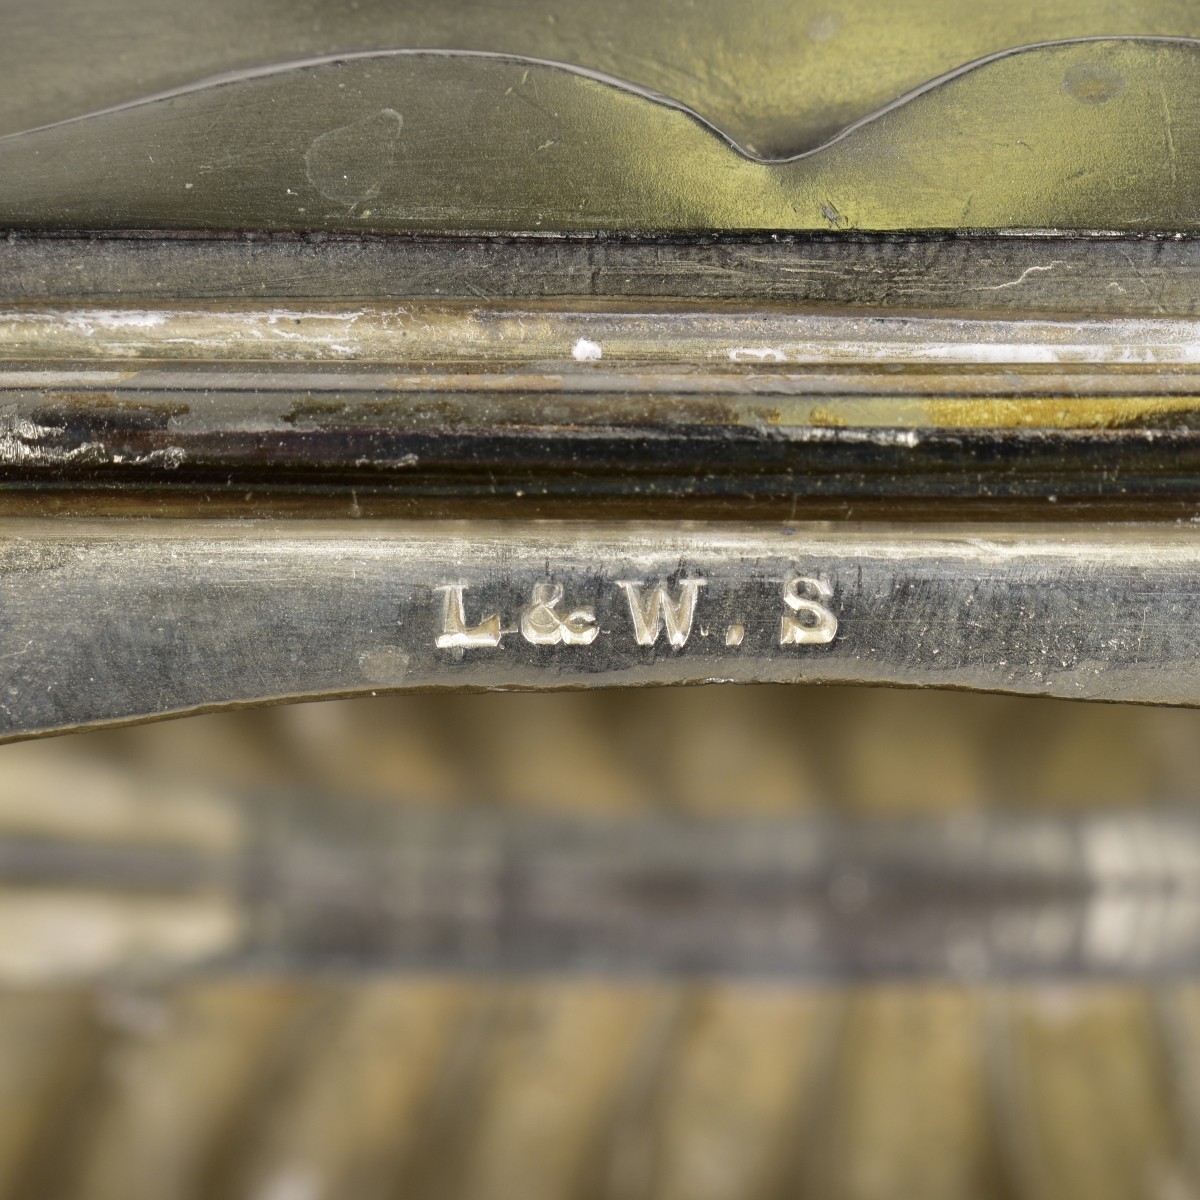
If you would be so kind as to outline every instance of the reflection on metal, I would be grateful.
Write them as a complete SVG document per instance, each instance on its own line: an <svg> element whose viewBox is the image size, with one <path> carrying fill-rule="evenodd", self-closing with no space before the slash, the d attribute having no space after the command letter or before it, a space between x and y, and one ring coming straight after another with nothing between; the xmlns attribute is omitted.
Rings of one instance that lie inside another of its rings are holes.
<svg viewBox="0 0 1200 1200"><path fill-rule="evenodd" d="M685 5L567 0L137 3L126 0L19 0L5 6L0 64L0 734L9 737L261 701L406 690L779 679L933 685L1199 704L1200 467L1200 225L1200 10L1187 0L1070 0L1043 7L984 0L691 0ZM1197 1175L1196 994L1062 987L1062 982L1174 980L1200 972L1200 825L1183 807L1104 816L948 815L998 796L1015 805L1188 797L1195 714L974 699L982 719L973 762L959 697L748 688L628 694L500 698L534 719L512 723L467 695L284 709L152 730L171 779L113 781L99 759L138 751L122 732L40 788L7 746L0 801L0 984L67 982L69 991L0 989L0 1196L213 1195L744 1197L1184 1196ZM398 780L439 812L393 809ZM799 810L839 800L875 824ZM864 990L785 985L865 979L905 985ZM205 797L200 778L209 767L238 776ZM73 744L25 748L57 764Z"/></svg>
<svg viewBox="0 0 1200 1200"><path fill-rule="evenodd" d="M1198 228L1193 204L1200 130L1196 74L1200 42L1180 39L1109 39L1030 46L961 67L797 159L766 160L737 146L699 114L618 80L548 61L461 52L393 51L317 59L245 72L0 139L0 224L15 228L568 232L762 230L1064 229L1175 232Z"/></svg>
<svg viewBox="0 0 1200 1200"><path fill-rule="evenodd" d="M498 523L90 523L7 521L0 529L0 720L6 737L256 702L441 687L509 688L766 681L886 683L1179 704L1200 704L1200 625L1196 618L1196 581L1200 576L1200 532L1191 526L927 527ZM522 617L560 590L575 636L554 639Z"/></svg>
<svg viewBox="0 0 1200 1200"><path fill-rule="evenodd" d="M182 0L165 0L151 8L132 0L92 0L84 7L70 0L20 1L9 6L0 54L0 75L9 82L0 98L0 133L19 132L222 75L319 55L342 55L401 47L465 49L569 62L675 98L706 116L749 150L774 158L811 148L901 96L969 62L1017 47L1061 39L1119 35L1193 37L1200 35L1200 21L1190 0L1061 0L1053 5L1019 6L999 0L840 0L836 5L750 0L693 0L685 10L633 0L610 0L601 10L584 0L458 0L452 7L434 0L365 0L335 8L310 0L250 8L234 0L211 0L202 11Z"/></svg>
<svg viewBox="0 0 1200 1200"><path fill-rule="evenodd" d="M0 308L0 508L21 516L49 501L89 515L225 513L398 516L556 515L827 516L856 504L958 504L1021 503L1043 515L1107 504L1105 515L1144 515L1147 505L1184 515L1200 506L1200 325L1186 290L1196 268L1190 244L1101 243L1088 269L1028 239L999 250L987 284L1016 309L930 308L964 260L945 248L877 246L830 257L820 242L805 247L813 277L842 270L855 308L783 305L745 261L736 280L767 295L743 299L509 298L108 303L16 298ZM1132 313L1095 305L1115 275L1131 288L1148 277L1172 286ZM565 249L542 243L511 278L489 275L496 290L524 291L538 258L579 278ZM37 256L48 242L13 243L14 292L25 290ZM871 312L864 303L876 287L904 287L904 303ZM674 269L704 278L714 265L680 249ZM587 257L617 270L631 258L605 249ZM118 255L140 272L138 242L124 242ZM289 252L278 243L260 262L287 266ZM331 272L342 260L335 255L309 264ZM439 262L452 263L460 251L443 242ZM768 266L788 265L763 250Z"/></svg>
<svg viewBox="0 0 1200 1200"><path fill-rule="evenodd" d="M975 982L1035 977L1177 977L1200 969L1200 823L1180 810L1076 817L983 815L857 823L821 817L701 821L647 817L620 820L487 815L482 809L445 816L339 799L337 804L256 801L240 808L241 833L224 851L0 836L0 981L13 982L192 970L211 965L270 972L409 970L749 976L812 980L933 976Z"/></svg>
<svg viewBox="0 0 1200 1200"><path fill-rule="evenodd" d="M582 381L606 376L610 369L673 367L682 371L722 371L751 393L787 368L881 367L966 368L1200 368L1200 319L1176 316L1087 318L1008 315L998 319L981 307L943 314L806 311L769 306L594 302L586 304L416 300L402 305L372 302L271 305L230 299L220 303L92 306L29 304L0 309L0 360L46 360L134 366L142 361L262 364L386 364L409 369L494 366L511 372L533 363ZM513 391L525 386L518 372L508 384ZM580 355L580 339L595 349ZM648 375L660 392L664 382ZM609 381L606 390L625 390Z"/></svg>
<svg viewBox="0 0 1200 1200"><path fill-rule="evenodd" d="M992 16L969 38L911 58L817 115L776 61L761 85L770 102L751 115L723 57L737 6L711 11L695 87L630 24L612 37L508 30L499 6L462 44L435 36L440 18L422 3L371 31L309 45L306 22L276 14L277 50L252 24L239 50L184 58L154 21L139 38L124 7L110 12L146 73L98 64L59 95L0 102L0 438L0 736L8 738L223 706L404 689L806 680L937 686L1181 704L1200 703L1192 592L1200 558L1190 524L1095 525L1200 514L1200 299L1194 198L1200 182L1200 29L1189 11ZM837 40L863 12L780 14L766 27L809 48ZM15 26L43 62L54 56L29 16ZM815 52L827 90L846 49ZM817 527L825 516L892 524ZM797 135L779 134L795 102ZM647 24L679 35L662 11ZM189 519L121 524L124 516Z"/></svg>

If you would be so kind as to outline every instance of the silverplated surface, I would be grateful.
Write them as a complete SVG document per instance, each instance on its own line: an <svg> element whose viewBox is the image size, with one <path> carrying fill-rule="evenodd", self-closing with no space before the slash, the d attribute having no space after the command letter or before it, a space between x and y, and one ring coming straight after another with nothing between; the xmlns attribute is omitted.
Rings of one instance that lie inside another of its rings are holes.
<svg viewBox="0 0 1200 1200"><path fill-rule="evenodd" d="M0 532L0 710L7 737L247 703L418 688L537 688L674 683L776 681L884 683L1177 704L1200 704L1200 623L1197 619L1200 531L1189 524L1092 528L781 526L389 523L83 522L6 522Z"/></svg>
<svg viewBox="0 0 1200 1200"><path fill-rule="evenodd" d="M571 236L380 236L363 233L266 234L243 231L228 234L59 231L46 235L12 230L0 242L0 295L7 301L158 304L168 300L372 300L524 298L714 300L871 308L886 302L886 311L956 311L1074 316L1195 316L1200 313L1200 241L1183 237L1046 234L839 235L719 234L691 238L620 236L598 229Z"/></svg>
<svg viewBox="0 0 1200 1200"><path fill-rule="evenodd" d="M246 705L277 706L5 747L0 780L0 1197L16 1200L194 1200L198 1196L587 1200L1182 1199L1200 1182L1200 828L1193 814L1200 712L1200 325L1200 9L1185 0L958 1L578 0L11 1L0 25L0 740ZM896 688L602 686L764 680L892 684ZM1197 706L1192 710L1069 703L1046 695ZM309 706L276 701L416 692Z"/></svg>
<svg viewBox="0 0 1200 1200"><path fill-rule="evenodd" d="M394 299L355 297L354 270L341 277L342 298L214 296L169 299L146 293L149 264L179 270L216 246L223 262L260 261L284 289L299 263L328 280L356 259L342 242L312 247L211 243L95 242L136 274L142 291L101 299L96 283L67 276L55 301L21 294L33 264L55 241L8 242L17 273L0 317L0 511L8 515L191 515L328 516L785 517L864 516L968 518L1056 517L1091 507L1095 516L1191 515L1200 509L1200 386L1191 243L1095 241L1091 258L1028 239L984 246L973 292L950 305L951 276L968 262L957 243L725 244L726 287L745 286L745 298L636 296L637 278L625 278L627 295L576 297L528 294L539 261L563 274L546 292L585 279L607 288L625 266L675 265L680 291L721 265L692 246L509 244L495 259L446 244L390 246ZM842 301L790 299L772 289L786 275L842 278ZM436 261L447 264L446 297L414 296ZM465 298L473 273L493 286L493 296ZM896 301L869 307L882 288ZM403 284L404 264L421 274ZM1134 291L1144 303L1114 302Z"/></svg>

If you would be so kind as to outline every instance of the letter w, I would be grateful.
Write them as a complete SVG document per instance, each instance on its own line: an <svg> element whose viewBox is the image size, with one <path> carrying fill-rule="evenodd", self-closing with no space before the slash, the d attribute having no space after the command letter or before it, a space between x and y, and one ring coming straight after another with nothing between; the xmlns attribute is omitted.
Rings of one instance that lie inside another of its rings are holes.
<svg viewBox="0 0 1200 1200"><path fill-rule="evenodd" d="M646 597L641 592L645 584L641 581L616 581L627 596L637 642L642 645L654 645L664 624L670 644L677 649L685 645L690 636L699 590L707 584L705 579L684 579L679 581L681 593L678 599L673 599L668 591L668 585L663 582L656 584Z"/></svg>

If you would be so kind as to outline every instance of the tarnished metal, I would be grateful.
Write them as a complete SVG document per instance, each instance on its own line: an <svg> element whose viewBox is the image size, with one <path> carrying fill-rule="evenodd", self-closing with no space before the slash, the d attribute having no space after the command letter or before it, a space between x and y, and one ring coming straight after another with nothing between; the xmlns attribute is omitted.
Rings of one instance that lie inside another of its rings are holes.
<svg viewBox="0 0 1200 1200"><path fill-rule="evenodd" d="M691 516L734 515L737 504L756 506L752 515L825 515L820 506L952 504L974 517L990 504L1022 504L1051 516L1089 506L1120 517L1157 510L1189 514L1200 504L1193 466L1200 461L1200 327L1193 316L1074 316L1012 313L871 311L761 303L516 299L484 301L90 304L19 302L0 309L0 507L18 515L51 498L92 514L185 509L202 492L206 507L281 515L302 498L310 515L494 516L501 502L524 516L664 515L663 504L687 505Z"/></svg>
<svg viewBox="0 0 1200 1200"><path fill-rule="evenodd" d="M35 7L15 3L4 15L6 37L0 43L0 74L9 83L0 97L0 132L9 133L62 120L218 75L321 55L343 55L397 47L465 49L554 60L609 74L675 99L704 114L746 148L771 157L813 148L846 126L965 63L1032 43L1087 36L1200 36L1200 20L1189 0L1158 0L1133 6L1118 0L1062 0L1052 6L1020 6L993 0L964 5L956 0L842 0L836 5L748 0L697 0L682 10L633 0L612 0L601 10L581 0L458 0L452 5L421 0L403 5L371 0L332 10L312 1L248 9L234 0L213 0L202 10L178 2L148 7L125 0L51 0Z"/></svg>
<svg viewBox="0 0 1200 1200"><path fill-rule="evenodd" d="M0 139L0 222L18 228L336 229L458 231L1062 228L1172 232L1196 227L1190 203L1197 142L1194 95L1196 42L1137 39L1053 44L1000 55L945 77L807 155L773 162L747 153L690 110L612 79L533 59L415 51L332 57L235 75ZM1153 138L1165 124L1170 138Z"/></svg>
<svg viewBox="0 0 1200 1200"><path fill-rule="evenodd" d="M79 523L5 523L0 544L0 652L5 684L0 710L5 737L187 712L214 706L432 687L554 687L753 680L882 683L1183 704L1200 704L1200 625L1196 621L1195 581L1200 570L1200 532L1190 526L1041 529L697 526L589 526L585 524L431 524Z"/></svg>
<svg viewBox="0 0 1200 1200"><path fill-rule="evenodd" d="M371 303L273 306L232 301L207 305L29 306L0 309L0 358L10 360L147 360L265 363L381 363L400 367L553 364L577 373L581 363L594 373L608 366L669 365L686 370L746 365L760 368L912 365L930 367L1119 366L1200 367L1200 320L1178 317L1070 319L958 312L944 315L805 311L766 305L594 304L571 306L550 303L418 301L403 305ZM742 386L754 391L757 377L749 376ZM514 376L509 387L519 391L522 377Z"/></svg>
<svg viewBox="0 0 1200 1200"><path fill-rule="evenodd" d="M751 153L700 114L673 100L576 66L529 58L468 52L394 49L328 56L250 69L0 138L0 225L16 228L560 232L594 231L1062 229L1172 233L1199 229L1193 205L1200 153L1196 74L1200 43L1192 39L1116 38L1022 46L958 67L800 156L774 159Z"/></svg>
<svg viewBox="0 0 1200 1200"><path fill-rule="evenodd" d="M685 5L491 0L274 4L21 0L0 18L0 740L258 703L420 690L385 702L288 708L4 750L0 812L0 1196L59 1198L219 1195L734 1197L1184 1196L1199 1178L1195 990L1079 990L1077 983L1192 978L1198 965L1200 836L1190 813L1197 714L817 687L500 697L429 695L427 689L537 689L728 680L877 683L1199 705L1200 474L1199 12L1183 1L1059 3L700 0Z"/></svg>
<svg viewBox="0 0 1200 1200"><path fill-rule="evenodd" d="M778 15L779 44L807 47L811 98L776 58L746 94L732 53L745 12L724 5L701 35L709 66L686 82L668 53L646 55L634 22L608 40L508 25L510 8L491 6L469 36L445 43L433 9L381 15L317 45L303 21L279 17L269 54L253 26L239 48L182 58L154 20L139 35L113 10L135 49L163 51L151 69L98 64L60 91L0 102L0 431L4 711L10 736L243 703L391 689L804 679L949 686L1195 704L1190 578L1197 566L1191 524L1095 525L1200 514L1200 298L1193 198L1200 175L1199 28L1186 11L990 14L966 40L900 56L870 81L842 76L849 42L867 36L855 10ZM73 33L57 50L32 37L30 63L78 54ZM825 517L891 520L872 527L795 524ZM115 516L189 517L180 524L103 523ZM58 657L32 652L51 625Z"/></svg>
<svg viewBox="0 0 1200 1200"><path fill-rule="evenodd" d="M303 236L247 232L228 234L68 231L38 234L13 230L0 243L0 294L5 302L36 301L105 305L118 301L146 306L172 301L423 300L651 299L666 303L727 301L825 308L877 309L895 313L949 311L1076 317L1193 316L1200 314L1200 242L1182 237L983 234L862 236L762 234L656 238L608 235L599 230L573 235L415 237L312 233Z"/></svg>

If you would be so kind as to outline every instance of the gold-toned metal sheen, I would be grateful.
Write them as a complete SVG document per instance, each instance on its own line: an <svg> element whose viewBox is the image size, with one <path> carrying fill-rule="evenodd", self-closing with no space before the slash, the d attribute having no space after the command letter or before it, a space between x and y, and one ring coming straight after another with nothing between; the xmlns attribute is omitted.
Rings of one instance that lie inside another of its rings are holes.
<svg viewBox="0 0 1200 1200"><path fill-rule="evenodd" d="M1179 232L1200 229L1200 42L1160 40L1085 41L1041 46L976 63L915 93L811 153L785 161L757 158L709 117L617 81L554 64L479 55L394 52L253 72L0 140L0 224L26 228L584 232L596 231L1046 229Z"/></svg>
<svg viewBox="0 0 1200 1200"><path fill-rule="evenodd" d="M6 5L0 42L0 133L11 133L115 105L221 73L315 56L402 47L470 49L545 58L599 70L672 97L705 115L749 150L767 157L791 154L811 148L894 99L968 62L1018 46L1069 38L1127 36L1200 36L1200 10L1188 0L1063 0L1051 5L951 0L696 0L680 5L611 0L600 8L583 0L409 0L362 0L337 6L318 0L253 4L216 0L200 5L173 0L146 6L133 0L25 0Z"/></svg>
<svg viewBox="0 0 1200 1200"><path fill-rule="evenodd" d="M331 393L341 422L369 420L383 397L413 427L581 427L643 422L805 430L1051 430L1190 429L1200 424L1200 322L1190 318L1061 319L957 314L900 315L733 304L434 300L404 302L182 302L147 305L14 304L0 312L0 461L29 461L44 430L35 418L48 399L83 413L98 405L168 394L188 401L171 420L176 430L218 418L263 429L321 417Z"/></svg>

